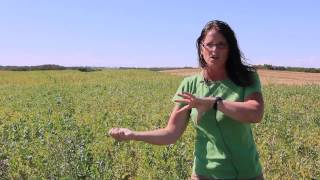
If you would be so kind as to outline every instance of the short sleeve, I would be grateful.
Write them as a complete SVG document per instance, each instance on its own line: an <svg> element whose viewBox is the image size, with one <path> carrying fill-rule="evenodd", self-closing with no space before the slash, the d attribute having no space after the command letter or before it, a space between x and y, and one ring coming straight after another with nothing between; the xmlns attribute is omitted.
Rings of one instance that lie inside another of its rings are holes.
<svg viewBox="0 0 320 180"><path fill-rule="evenodd" d="M173 102L176 103L175 100L180 99L182 99L182 97L181 97L177 94L182 94L182 92L191 92L191 91L188 79L186 77L180 84L175 94L172 99ZM179 103L181 108L182 107L187 104L184 103Z"/></svg>
<svg viewBox="0 0 320 180"><path fill-rule="evenodd" d="M261 92L261 85L259 77L257 72L253 73L253 84L249 86L245 87L244 95L244 99L245 98L251 94L255 92Z"/></svg>

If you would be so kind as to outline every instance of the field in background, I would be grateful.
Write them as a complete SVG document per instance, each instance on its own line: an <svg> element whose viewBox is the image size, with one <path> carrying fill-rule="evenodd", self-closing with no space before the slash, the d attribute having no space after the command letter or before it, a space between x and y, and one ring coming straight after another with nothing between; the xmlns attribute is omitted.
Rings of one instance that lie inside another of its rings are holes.
<svg viewBox="0 0 320 180"><path fill-rule="evenodd" d="M161 146L150 145L140 142L118 142L107 136L107 131L112 127L129 127L136 130L147 130L166 126L173 105L171 99L183 77L145 70L106 70L88 73L68 70L69 71L44 71L22 72L0 71L0 177L4 179L186 179L190 178L193 157L194 133L193 126L189 125L181 139L175 145ZM267 84L262 88L265 100L265 112L262 123L252 125L254 135L260 155L266 179L320 179L320 85L281 85Z"/></svg>
<svg viewBox="0 0 320 180"><path fill-rule="evenodd" d="M299 72L285 71L265 70L258 70L258 73L260 77L261 81L264 85L267 84L278 84L297 85L316 84L320 84L320 73L313 73ZM169 73L169 74L181 76L187 76L201 72L200 71L200 69L177 69L175 70L169 70L159 71L162 72Z"/></svg>

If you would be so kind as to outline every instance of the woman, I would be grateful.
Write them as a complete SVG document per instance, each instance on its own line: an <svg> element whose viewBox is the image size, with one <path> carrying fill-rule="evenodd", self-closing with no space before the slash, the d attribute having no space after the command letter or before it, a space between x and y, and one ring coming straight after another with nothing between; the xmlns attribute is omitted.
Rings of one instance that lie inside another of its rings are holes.
<svg viewBox="0 0 320 180"><path fill-rule="evenodd" d="M132 140L143 141L148 143L162 145L175 143L184 131L187 125L190 116L193 121L196 132L193 169L191 179L263 179L262 168L259 161L259 157L253 137L250 123L256 123L260 122L263 116L264 105L259 78L254 68L244 64L242 60L244 59L239 48L234 32L225 22L216 20L208 22L202 31L200 36L197 40L197 48L199 63L202 70L200 74L185 78L178 89L176 94L173 99L176 103L173 109L167 125L165 128L150 131L137 132L124 128L113 128L108 132L114 138L120 140Z"/></svg>

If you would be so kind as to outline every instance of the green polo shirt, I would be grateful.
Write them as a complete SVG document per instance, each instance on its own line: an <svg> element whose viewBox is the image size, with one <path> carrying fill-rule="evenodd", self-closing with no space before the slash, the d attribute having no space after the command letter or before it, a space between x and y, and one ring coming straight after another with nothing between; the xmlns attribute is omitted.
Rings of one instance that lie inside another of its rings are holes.
<svg viewBox="0 0 320 180"><path fill-rule="evenodd" d="M205 113L198 124L195 123L197 115L197 111L194 107L190 112L190 116L192 121L193 126L196 130L194 154L193 173L209 177L221 179L232 178L250 178L258 176L263 172L259 161L259 157L254 140L251 127L249 123L243 123L233 119L221 112L213 109L210 110ZM202 74L186 77L182 82L173 98L173 101L181 98L177 93L188 92L198 97L220 96L225 100L243 102L247 96L254 92L261 92L261 87L259 78L256 72L254 73L255 81L253 85L246 87L241 87L235 84L230 80L214 81L210 83L205 82Z"/></svg>

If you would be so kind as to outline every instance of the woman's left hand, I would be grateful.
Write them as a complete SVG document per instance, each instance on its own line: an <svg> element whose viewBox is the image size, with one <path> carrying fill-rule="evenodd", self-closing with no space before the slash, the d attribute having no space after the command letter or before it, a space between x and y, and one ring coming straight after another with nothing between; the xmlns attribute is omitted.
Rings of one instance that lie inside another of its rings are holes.
<svg viewBox="0 0 320 180"><path fill-rule="evenodd" d="M179 111L189 110L193 108L196 108L198 112L197 119L197 124L205 112L212 108L214 101L214 97L206 97L200 98L195 96L190 93L186 92L181 93L183 94L177 94L181 97L183 97L183 99L174 100L176 101L174 102L186 103L187 105L181 108Z"/></svg>

